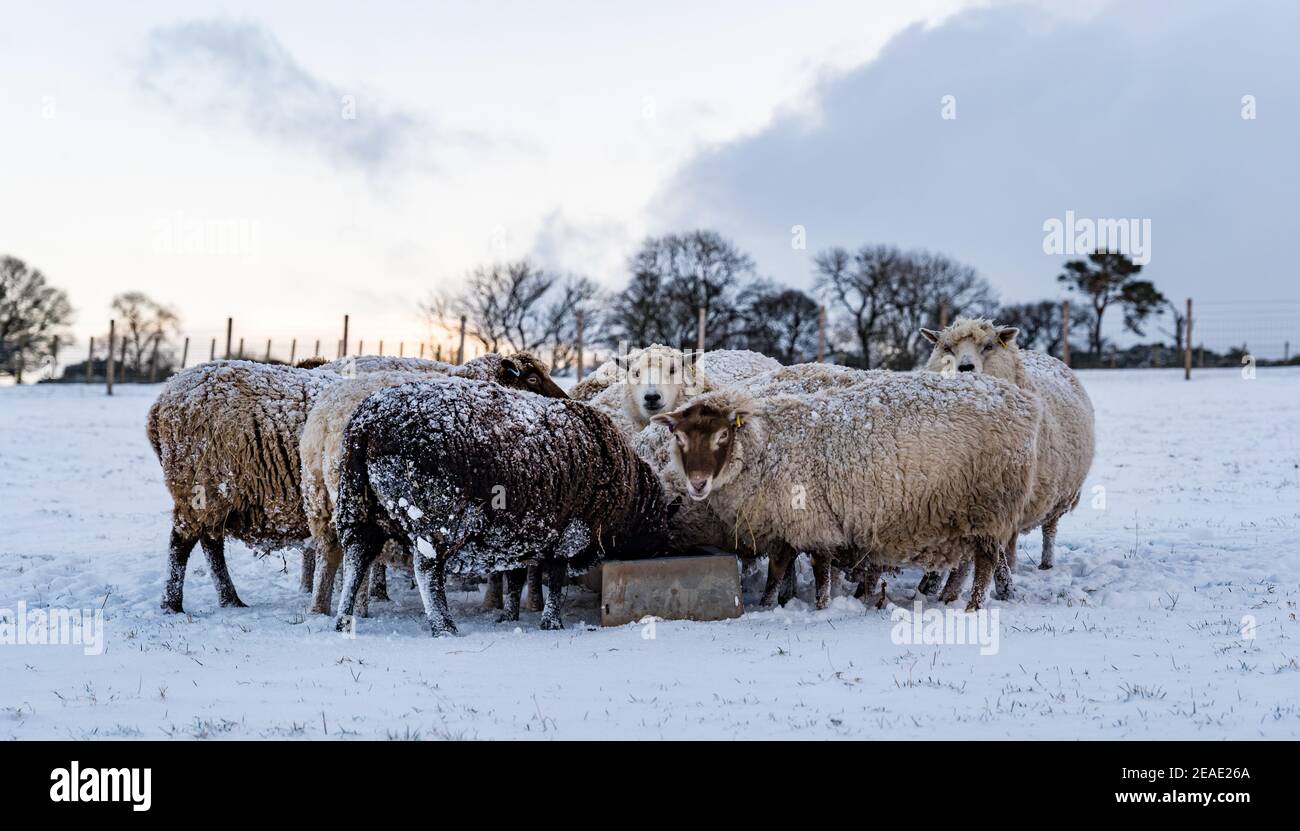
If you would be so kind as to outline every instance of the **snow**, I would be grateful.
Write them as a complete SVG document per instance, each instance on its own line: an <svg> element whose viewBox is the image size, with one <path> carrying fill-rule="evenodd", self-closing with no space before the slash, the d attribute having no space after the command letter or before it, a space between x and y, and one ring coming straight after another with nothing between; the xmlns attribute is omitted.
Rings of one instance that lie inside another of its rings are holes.
<svg viewBox="0 0 1300 831"><path fill-rule="evenodd" d="M1021 538L1016 600L987 602L999 614L996 653L982 656L979 644L937 644L894 634L896 609L867 609L849 596L837 596L829 610L814 611L807 562L802 562L801 597L782 610L756 611L757 585L747 584L745 616L725 622L652 621L600 630L596 598L573 586L565 597L567 630L538 631L538 613L524 612L520 624L495 624L496 611L480 610L481 589L449 593L461 636L430 639L418 594L401 575L390 576L391 603L374 603L352 639L334 632L330 619L306 614L295 552L258 558L240 543L227 542L227 560L247 609L219 609L200 551L191 560L184 616L160 612L170 504L144 433L145 414L158 387L119 386L110 400L99 389L68 385L0 388L0 622L12 621L20 605L104 611L104 654L90 654L80 645L0 644L0 737L105 738L651 738L655 737L788 738L1207 738L1300 737L1300 437L1300 369L1262 369L1249 381L1234 370L1205 370L1186 384L1177 370L1081 372L1097 411L1098 453L1080 508L1059 526L1056 569L1038 571L1038 533ZM918 572L886 577L893 600L908 611Z"/></svg>

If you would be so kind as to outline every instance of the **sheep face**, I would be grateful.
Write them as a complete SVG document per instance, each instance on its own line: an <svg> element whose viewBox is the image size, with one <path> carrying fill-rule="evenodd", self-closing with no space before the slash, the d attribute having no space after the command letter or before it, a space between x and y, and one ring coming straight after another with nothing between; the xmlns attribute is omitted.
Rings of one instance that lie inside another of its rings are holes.
<svg viewBox="0 0 1300 831"><path fill-rule="evenodd" d="M528 353L521 352L502 359L498 379L503 386L533 392L549 398L567 399L568 395L551 379L546 365Z"/></svg>
<svg viewBox="0 0 1300 831"><path fill-rule="evenodd" d="M1019 364L1015 339L1019 330L1013 327L999 326L988 320L959 319L942 331L921 329L921 334L934 346L926 369L943 373L972 372L989 375L1017 384Z"/></svg>
<svg viewBox="0 0 1300 831"><path fill-rule="evenodd" d="M681 401L695 381L695 363L698 352L683 353L679 350L656 345L615 358L624 374L625 387L625 404L629 415L642 426L647 423L656 415L672 411Z"/></svg>
<svg viewBox="0 0 1300 831"><path fill-rule="evenodd" d="M656 415L651 420L667 427L674 437L674 460L687 484L687 495L698 502L706 499L713 489L726 483L734 473L731 464L734 452L736 433L751 412L742 409L724 410L703 403L696 403L675 412Z"/></svg>

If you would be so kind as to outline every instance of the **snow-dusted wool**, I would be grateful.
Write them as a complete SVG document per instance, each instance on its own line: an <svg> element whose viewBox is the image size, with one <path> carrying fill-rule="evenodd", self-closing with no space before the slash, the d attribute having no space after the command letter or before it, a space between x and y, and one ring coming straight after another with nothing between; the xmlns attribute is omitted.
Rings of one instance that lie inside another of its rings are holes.
<svg viewBox="0 0 1300 831"><path fill-rule="evenodd" d="M653 554L666 543L666 508L664 491L652 469L638 457L608 417L579 402L517 394L495 384L448 378L384 389L367 398L355 411L344 433L342 474L333 519L345 552L343 593L337 623L343 628L351 618L358 582L386 539L399 539L413 551L417 580L434 635L455 632L444 593L445 574L515 571L535 561L543 567L549 588L541 628L560 628L560 598L567 575L580 573L604 556L629 557ZM507 606L505 619L517 619L518 605Z"/></svg>
<svg viewBox="0 0 1300 831"><path fill-rule="evenodd" d="M1075 508L1095 454L1094 410L1091 401L1074 373L1064 363L1040 351L1020 350L1015 341L1017 330L988 320L959 318L941 332L922 330L924 336L935 344L926 369L934 371L955 370L984 374L1006 380L1042 399L1043 417L1039 435L1035 487L1019 529L1022 534L1041 526L1043 542L1040 568L1052 567L1057 524L1062 516ZM1014 536L1008 557L1014 565Z"/></svg>
<svg viewBox="0 0 1300 831"><path fill-rule="evenodd" d="M164 480L174 502L168 573L162 605L168 611L181 612L185 568L194 545L201 541L222 606L242 606L224 560L224 538L229 535L262 552L298 544L310 537L301 499L298 441L310 407L319 394L340 378L332 372L234 360L207 363L182 371L169 380L148 413L147 435L163 469Z"/></svg>
<svg viewBox="0 0 1300 831"><path fill-rule="evenodd" d="M715 350L703 353L687 352L659 344L652 344L605 363L576 386L570 396L575 399L585 401L611 416L629 435L644 428L655 413L671 411L696 395L736 383L782 366L773 359L748 350Z"/></svg>
<svg viewBox="0 0 1300 831"><path fill-rule="evenodd" d="M549 397L564 398L565 394L549 377L546 365L530 354L521 352L507 357L491 354L476 359L463 366L441 364L451 372L439 372L437 361L419 365L422 371L366 371L333 387L322 394L309 413L300 444L303 502L309 528L317 550L311 612L329 614L335 574L343 554L332 524L333 511L337 496L343 434L352 413L369 395L383 388L426 379L431 375L444 374L495 382L512 389L541 392Z"/></svg>
<svg viewBox="0 0 1300 831"><path fill-rule="evenodd" d="M968 375L950 378L930 373L858 372L851 376L816 364L783 368L779 379L754 379L743 385L698 396L685 407L654 419L672 428L674 453L688 497L708 500L713 511L735 531L739 543L758 553L765 545L784 554L805 550L819 558L828 578L831 559L843 564L916 565L931 569L953 566L972 553L978 570L969 608L979 608L1003 547L1022 517L1033 482L1040 408L1037 398L999 379ZM819 587L819 600L829 590Z"/></svg>

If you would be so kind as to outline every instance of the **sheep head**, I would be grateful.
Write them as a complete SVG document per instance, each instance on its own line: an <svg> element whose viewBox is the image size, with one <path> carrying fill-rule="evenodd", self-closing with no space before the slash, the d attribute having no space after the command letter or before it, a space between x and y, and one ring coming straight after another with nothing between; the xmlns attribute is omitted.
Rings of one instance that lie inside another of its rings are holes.
<svg viewBox="0 0 1300 831"><path fill-rule="evenodd" d="M944 373L971 372L993 376L1020 386L1024 384L1024 369L1015 339L1019 331L1016 327L1000 326L990 320L959 318L942 331L921 329L922 336L934 346L926 369Z"/></svg>
<svg viewBox="0 0 1300 831"><path fill-rule="evenodd" d="M645 426L655 415L672 411L693 388L695 383L695 365L699 352L680 350L658 344L619 356L615 359L622 373L625 384L625 411L637 426Z"/></svg>
<svg viewBox="0 0 1300 831"><path fill-rule="evenodd" d="M725 484L734 473L732 464L736 457L737 433L745 427L746 420L754 415L753 407L747 402L729 406L718 406L714 403L697 401L677 411L655 415L650 421L666 426L674 438L674 459L687 484L687 495L697 501L705 500L715 487Z"/></svg>
<svg viewBox="0 0 1300 831"><path fill-rule="evenodd" d="M549 398L567 399L568 395L550 378L548 365L530 353L521 351L501 359L497 381L504 386L533 392Z"/></svg>

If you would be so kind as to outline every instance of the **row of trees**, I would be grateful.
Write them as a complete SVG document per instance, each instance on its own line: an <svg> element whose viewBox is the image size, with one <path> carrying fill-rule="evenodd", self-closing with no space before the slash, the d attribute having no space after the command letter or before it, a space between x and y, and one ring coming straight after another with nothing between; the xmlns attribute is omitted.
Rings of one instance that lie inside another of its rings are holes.
<svg viewBox="0 0 1300 831"><path fill-rule="evenodd" d="M66 292L51 285L42 272L11 256L2 256L0 260L0 373L11 374L20 384L25 373L39 368L52 359L57 348L75 344L71 333L74 311ZM116 295L110 304L118 326L116 333L119 351L114 357L122 362L132 379L144 380L153 366L165 377L174 361L173 339L179 331L179 317L173 309L137 290ZM105 349L109 340L106 331L96 341Z"/></svg>
<svg viewBox="0 0 1300 831"><path fill-rule="evenodd" d="M463 318L467 333L487 351L526 350L544 353L561 372L575 364L579 324L589 349L615 350L621 340L635 345L657 342L694 348L703 314L705 349L749 348L790 364L815 359L819 348L819 318L823 304L830 314L825 334L829 360L865 368L910 369L925 359L930 349L918 333L961 315L992 317L1021 329L1021 344L1060 355L1064 336L1060 304L1055 299L999 306L992 285L973 268L938 253L879 245L828 248L816 254L811 294L760 276L753 259L715 231L698 230L647 238L629 260L629 278L622 289L608 293L587 277L546 270L526 260L481 266L473 270L454 291L434 296L421 306L428 319L455 331ZM1092 365L1100 364L1104 344L1101 327L1107 311L1120 309L1126 329L1141 337L1153 317L1169 323L1161 328L1181 351L1185 322L1182 311L1139 275L1142 266L1117 253L1097 252L1085 259L1067 262L1057 281L1083 300L1070 318L1070 333L1085 332ZM49 356L57 344L70 345L71 306L65 293L49 285L44 276L13 257L0 258L0 368L19 376ZM125 292L112 300L125 365L136 379L145 377L149 367L170 368L179 319L175 311L140 292Z"/></svg>
<svg viewBox="0 0 1300 831"><path fill-rule="evenodd" d="M432 322L455 330L463 317L467 333L487 350L518 349L553 351L557 370L572 366L578 319L583 320L585 344L613 350L621 340L634 345L654 342L695 347L702 312L705 349L740 348L762 352L789 364L816 358L820 308L824 303L831 316L826 334L829 357L837 362L867 368L911 369L930 352L918 331L961 316L990 316L1021 328L1021 344L1060 355L1064 338L1060 302L1048 300L999 306L991 284L973 268L941 254L882 245L825 249L815 256L812 294L759 276L753 259L715 231L700 230L647 238L629 260L627 284L609 295L587 278L550 272L525 260L476 268L456 291L436 296L422 307ZM1070 334L1084 332L1092 363L1100 363L1103 348L1102 323L1108 310L1121 308L1126 328L1141 337L1151 316L1168 311L1172 318L1168 331L1181 350L1184 323L1180 311L1147 281L1136 278L1142 267L1121 254L1098 252L1085 259L1067 262L1057 281L1084 300L1070 316Z"/></svg>

